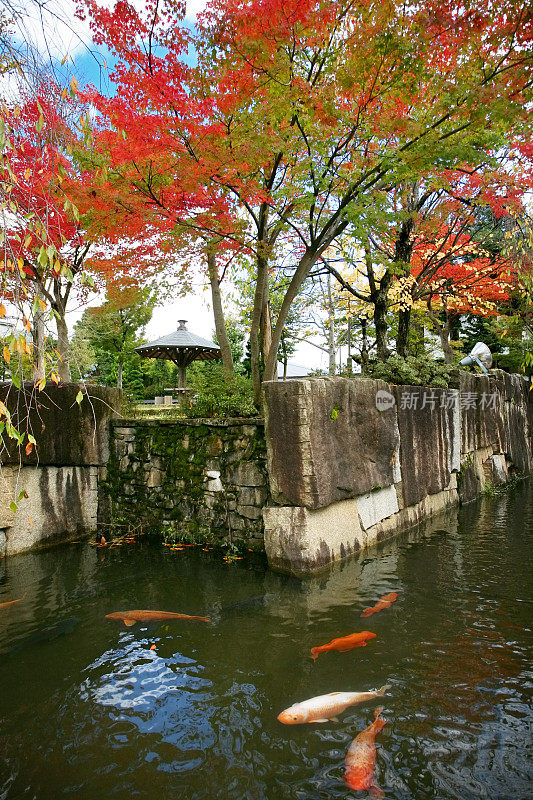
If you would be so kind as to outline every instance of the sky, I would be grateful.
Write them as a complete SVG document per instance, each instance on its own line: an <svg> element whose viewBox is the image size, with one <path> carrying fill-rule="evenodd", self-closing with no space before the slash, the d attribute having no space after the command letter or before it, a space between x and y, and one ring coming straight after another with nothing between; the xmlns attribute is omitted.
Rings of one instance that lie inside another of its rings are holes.
<svg viewBox="0 0 533 800"><path fill-rule="evenodd" d="M112 93L113 87L107 76L114 66L113 56L104 48L95 46L92 42L88 23L75 18L75 2L71 0L45 0L39 3L35 0L11 0L22 9L24 22L20 24L20 34L36 46L47 66L52 65L62 79L63 85L68 85L71 76L75 76L81 88L93 83L101 93ZM188 320L187 328L199 335L211 339L214 332L214 321L211 307L209 286L207 281L198 271L193 286L193 292L174 301L169 300L155 309L153 317L146 329L146 339L150 341L170 333L177 328L177 319ZM304 366L323 369L327 369L327 355L312 345L300 344L290 362ZM206 6L206 0L187 0L186 20L193 27L196 15ZM70 331L83 312L83 308L73 306L67 315ZM143 0L129 0L135 5L144 5ZM102 298L96 298L93 304L102 303ZM230 306L227 310L231 314Z"/></svg>

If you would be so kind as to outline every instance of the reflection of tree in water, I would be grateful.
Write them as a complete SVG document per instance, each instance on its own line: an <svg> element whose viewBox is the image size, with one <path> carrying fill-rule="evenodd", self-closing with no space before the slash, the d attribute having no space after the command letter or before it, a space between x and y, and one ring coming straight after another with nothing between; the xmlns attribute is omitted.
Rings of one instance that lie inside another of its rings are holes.
<svg viewBox="0 0 533 800"><path fill-rule="evenodd" d="M444 713L454 714L458 712L473 722L484 720L486 713L494 706L494 693L500 685L518 676L522 668L516 656L509 648L505 637L502 633L492 629L468 628L461 634L457 634L449 641L436 640L431 643L425 643L415 655L424 667L424 692L431 703L432 707L437 707Z"/></svg>

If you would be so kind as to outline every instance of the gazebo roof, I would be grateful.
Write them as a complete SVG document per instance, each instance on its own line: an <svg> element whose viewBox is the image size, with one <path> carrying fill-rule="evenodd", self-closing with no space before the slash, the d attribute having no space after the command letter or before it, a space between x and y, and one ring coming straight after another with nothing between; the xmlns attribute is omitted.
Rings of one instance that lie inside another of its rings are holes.
<svg viewBox="0 0 533 800"><path fill-rule="evenodd" d="M188 331L185 326L186 320L179 320L179 328L174 332L149 343L134 348L142 357L155 358L164 358L181 362L184 358L187 364L194 360L207 360L220 357L220 347L214 343Z"/></svg>

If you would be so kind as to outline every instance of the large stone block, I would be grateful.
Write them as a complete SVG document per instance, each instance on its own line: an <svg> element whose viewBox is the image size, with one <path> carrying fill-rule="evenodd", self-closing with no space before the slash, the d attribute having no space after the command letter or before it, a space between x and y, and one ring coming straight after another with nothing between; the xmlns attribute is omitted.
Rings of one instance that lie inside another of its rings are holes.
<svg viewBox="0 0 533 800"><path fill-rule="evenodd" d="M359 551L365 542L365 536L360 525L356 499L352 499L338 502L326 508L311 511L302 507L267 507L263 509L263 517L265 533L265 549L270 566L276 570L296 575L306 575L320 570L332 563Z"/></svg>
<svg viewBox="0 0 533 800"><path fill-rule="evenodd" d="M391 486L398 478L396 459L399 440L395 407L380 411L376 407L376 393L380 390L390 393L390 386L382 381L336 378L317 378L315 379L265 383L265 408L268 466L272 493L277 502L293 504L311 509L322 508L334 502L366 493L378 487Z"/></svg>
<svg viewBox="0 0 533 800"><path fill-rule="evenodd" d="M237 486L259 487L263 487L267 484L267 480L266 476L257 463L253 461L241 461L230 473L231 482Z"/></svg>
<svg viewBox="0 0 533 800"><path fill-rule="evenodd" d="M15 492L16 470L14 467L4 466L0 471L0 529L10 527L13 523L14 517L14 513L10 506L11 502L15 500Z"/></svg>
<svg viewBox="0 0 533 800"><path fill-rule="evenodd" d="M472 459L463 465L458 483L458 493L460 501L463 504L474 500L481 492L483 487L475 461Z"/></svg>
<svg viewBox="0 0 533 800"><path fill-rule="evenodd" d="M505 433L503 448L495 448L506 455L514 470L521 474L526 474L530 472L533 466L533 453L531 449L531 442L528 419L532 415L529 406L531 401L529 395L529 381L523 375L502 373L503 395L503 418Z"/></svg>
<svg viewBox="0 0 533 800"><path fill-rule="evenodd" d="M18 491L26 490L27 498L21 500L11 525L7 530L7 555L11 555L31 548L35 546L68 539L79 533L84 533L96 529L98 496L97 477L98 467L22 467L18 476Z"/></svg>
<svg viewBox="0 0 533 800"><path fill-rule="evenodd" d="M393 515L399 511L398 500L395 487L391 486L361 496L357 498L357 506L362 527L365 531L382 520Z"/></svg>
<svg viewBox="0 0 533 800"><path fill-rule="evenodd" d="M490 376L472 374L462 371L459 374L461 437L461 451L463 455L488 447L501 452L506 436L504 418L504 379L505 373L496 372Z"/></svg>
<svg viewBox="0 0 533 800"><path fill-rule="evenodd" d="M66 466L98 465L107 463L109 456L109 420L119 414L122 393L115 389L93 385L85 385L74 383L61 384L57 386L48 384L42 392L38 391L33 383L27 383L19 390L11 383L0 383L0 398L9 410L15 427L32 433L38 444L28 456L11 439L7 439L7 448L0 457L1 464L19 464L19 459L25 465ZM75 401L80 389L84 395L81 404Z"/></svg>
<svg viewBox="0 0 533 800"><path fill-rule="evenodd" d="M490 486L499 486L508 482L509 478L506 460L504 455L500 453L491 456L483 463L483 467L486 483Z"/></svg>
<svg viewBox="0 0 533 800"><path fill-rule="evenodd" d="M444 490L449 486L453 470L459 469L459 425L458 394L456 390L423 387L419 386L398 386L394 388L398 411L398 425L400 436L400 458L402 478L403 506L412 506L421 501L426 495L435 494Z"/></svg>

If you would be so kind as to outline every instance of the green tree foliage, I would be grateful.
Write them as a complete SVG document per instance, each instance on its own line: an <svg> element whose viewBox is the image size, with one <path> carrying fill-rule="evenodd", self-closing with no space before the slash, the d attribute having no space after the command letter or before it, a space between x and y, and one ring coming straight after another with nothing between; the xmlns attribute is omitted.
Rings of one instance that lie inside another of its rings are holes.
<svg viewBox="0 0 533 800"><path fill-rule="evenodd" d="M81 342L91 349L86 351L87 358L91 350L94 357L94 373L101 382L107 384L116 383L118 388L136 387L136 394L142 391L142 373L139 356L135 352L135 348L141 343L145 325L150 321L155 303L155 298L150 296L146 291L142 291L133 296L120 300L109 300L100 307L87 309L76 327L75 338L77 348ZM76 349L76 354L83 357L83 351ZM124 381L124 374L126 365L128 378ZM90 368L86 368L86 372L91 372Z"/></svg>

